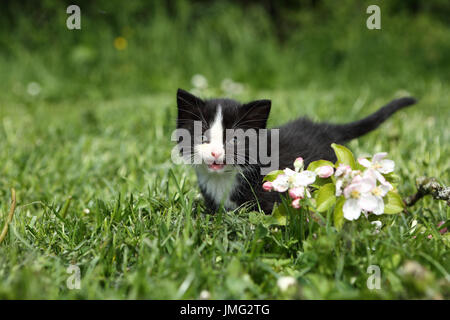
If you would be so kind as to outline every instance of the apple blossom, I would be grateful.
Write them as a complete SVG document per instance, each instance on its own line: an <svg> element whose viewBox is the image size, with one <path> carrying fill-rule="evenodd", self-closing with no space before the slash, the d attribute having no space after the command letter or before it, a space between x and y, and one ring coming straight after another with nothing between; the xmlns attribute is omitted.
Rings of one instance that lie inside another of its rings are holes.
<svg viewBox="0 0 450 320"><path fill-rule="evenodd" d="M273 189L273 185L272 182L268 181L267 180L264 184L263 182L262 188L266 191L271 191Z"/></svg>
<svg viewBox="0 0 450 320"><path fill-rule="evenodd" d="M295 159L294 164L294 169L295 167L296 171L298 171L303 168L304 163L304 159L301 157L299 157Z"/></svg>
<svg viewBox="0 0 450 320"><path fill-rule="evenodd" d="M391 190L392 186L381 185L379 186L374 186L374 188L372 188L371 193L373 196L372 201L375 201L376 205L375 207L372 211L374 214L379 215L384 213L384 204L383 197Z"/></svg>
<svg viewBox="0 0 450 320"><path fill-rule="evenodd" d="M321 166L316 169L315 172L320 178L327 178L331 176L334 172L334 171L333 167L329 166Z"/></svg>
<svg viewBox="0 0 450 320"><path fill-rule="evenodd" d="M306 170L300 172L295 174L290 180L293 187L305 187L313 183L316 179L316 173L312 171Z"/></svg>
<svg viewBox="0 0 450 320"><path fill-rule="evenodd" d="M293 199L303 198L305 193L305 188L303 187L297 187L289 189L289 196Z"/></svg>
<svg viewBox="0 0 450 320"><path fill-rule="evenodd" d="M365 158L359 158L358 161L362 166L376 170L382 174L387 174L394 171L395 166L395 162L391 160L387 159L383 159L385 158L387 154L386 152L381 152L383 153L378 153L374 155L371 161Z"/></svg>
<svg viewBox="0 0 450 320"><path fill-rule="evenodd" d="M377 204L370 192L373 188L373 180L356 176L352 181L352 183L344 189L344 195L347 200L345 202L343 208L344 217L348 220L355 220L359 218L362 210L371 211L376 208Z"/></svg>
<svg viewBox="0 0 450 320"><path fill-rule="evenodd" d="M340 164L336 170L335 175L337 177L344 175L344 176L348 174L352 171L350 165Z"/></svg>
<svg viewBox="0 0 450 320"><path fill-rule="evenodd" d="M276 178L272 183L273 189L274 190L278 192L284 192L288 190L289 186L289 177L285 174L279 174Z"/></svg>
<svg viewBox="0 0 450 320"><path fill-rule="evenodd" d="M295 209L299 209L301 207L300 202L300 198L296 198L298 199L293 200L291 204L293 208L294 207Z"/></svg>

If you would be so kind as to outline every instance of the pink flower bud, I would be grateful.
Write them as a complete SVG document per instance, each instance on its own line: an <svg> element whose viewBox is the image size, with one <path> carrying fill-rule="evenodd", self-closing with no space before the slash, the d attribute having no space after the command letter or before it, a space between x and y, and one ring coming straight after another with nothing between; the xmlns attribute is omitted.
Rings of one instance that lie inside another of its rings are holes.
<svg viewBox="0 0 450 320"><path fill-rule="evenodd" d="M449 228L445 227L439 230L439 228L446 222L444 221L440 221L437 225L437 227L439 231L441 234L445 234L448 230L448 229Z"/></svg>
<svg viewBox="0 0 450 320"><path fill-rule="evenodd" d="M301 157L297 157L299 158L296 158L294 162L294 166L295 168L299 168L303 167L304 161L305 160Z"/></svg>
<svg viewBox="0 0 450 320"><path fill-rule="evenodd" d="M273 185L272 182L268 181L266 181L262 186L262 188L266 191L271 191L273 189Z"/></svg>
<svg viewBox="0 0 450 320"><path fill-rule="evenodd" d="M304 196L304 188L298 187L294 188L291 188L289 191L289 196L293 199L303 198Z"/></svg>
<svg viewBox="0 0 450 320"><path fill-rule="evenodd" d="M296 208L297 209L301 208L300 207L300 200L299 198L292 201L292 207Z"/></svg>
<svg viewBox="0 0 450 320"><path fill-rule="evenodd" d="M317 174L320 178L327 178L331 176L334 172L334 171L333 167L329 166L321 166L315 170Z"/></svg>

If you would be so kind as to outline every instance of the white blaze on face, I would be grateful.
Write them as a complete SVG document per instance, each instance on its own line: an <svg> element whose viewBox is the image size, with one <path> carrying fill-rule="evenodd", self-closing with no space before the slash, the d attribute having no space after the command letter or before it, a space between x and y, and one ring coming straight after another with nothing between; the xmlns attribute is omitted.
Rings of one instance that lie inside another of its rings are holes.
<svg viewBox="0 0 450 320"><path fill-rule="evenodd" d="M208 143L203 143L196 146L196 150L201 156L203 160L206 164L219 163L223 163L224 159L225 153L223 142L223 133L224 129L223 127L223 123L222 106L218 105L213 123L212 123L210 128L207 132L208 139Z"/></svg>

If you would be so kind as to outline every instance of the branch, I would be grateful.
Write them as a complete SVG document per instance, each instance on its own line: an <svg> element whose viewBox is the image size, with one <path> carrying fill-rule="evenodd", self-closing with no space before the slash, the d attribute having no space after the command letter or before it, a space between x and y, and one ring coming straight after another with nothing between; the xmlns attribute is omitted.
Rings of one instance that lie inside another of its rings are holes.
<svg viewBox="0 0 450 320"><path fill-rule="evenodd" d="M431 195L435 200L442 200L446 201L448 207L450 204L450 187L439 184L435 178L422 177L416 178L417 193L411 196L407 197L404 201L407 206L413 206L416 202L422 198L427 195Z"/></svg>
<svg viewBox="0 0 450 320"><path fill-rule="evenodd" d="M9 224L12 220L15 211L16 205L16 194L15 189L11 189L11 205L9 213L4 226L1 234L0 235L0 245L6 236L8 230Z"/></svg>

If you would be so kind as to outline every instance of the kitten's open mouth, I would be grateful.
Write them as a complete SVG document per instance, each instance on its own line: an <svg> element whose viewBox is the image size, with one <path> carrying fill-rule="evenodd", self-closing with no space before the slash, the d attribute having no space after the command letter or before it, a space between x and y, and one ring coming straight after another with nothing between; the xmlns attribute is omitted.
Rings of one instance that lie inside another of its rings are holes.
<svg viewBox="0 0 450 320"><path fill-rule="evenodd" d="M225 164L215 163L215 162L211 164L208 164L208 168L211 170L215 171L219 171L223 169L225 166Z"/></svg>

